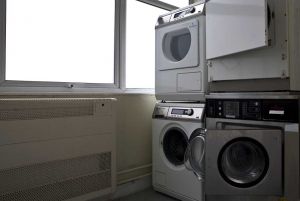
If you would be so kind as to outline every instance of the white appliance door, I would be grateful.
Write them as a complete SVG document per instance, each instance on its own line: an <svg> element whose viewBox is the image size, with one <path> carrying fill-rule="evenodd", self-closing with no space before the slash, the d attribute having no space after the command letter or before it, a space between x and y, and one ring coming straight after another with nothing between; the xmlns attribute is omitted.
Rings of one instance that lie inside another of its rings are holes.
<svg viewBox="0 0 300 201"><path fill-rule="evenodd" d="M268 46L268 8L266 0L210 0L206 6L206 33L207 41L206 58L211 59L245 51L262 47Z"/></svg>
<svg viewBox="0 0 300 201"><path fill-rule="evenodd" d="M195 67L199 65L199 56L200 58L199 49L199 23L197 19L194 19L186 21L178 22L174 24L162 27L156 29L156 70L167 70L174 69L191 67Z"/></svg>
<svg viewBox="0 0 300 201"><path fill-rule="evenodd" d="M205 137L206 129L197 129L197 130L193 132L189 140L189 143L185 153L184 161L185 166L188 170L193 171L195 175L200 181L204 181L205 173L205 162L204 164L205 156Z"/></svg>

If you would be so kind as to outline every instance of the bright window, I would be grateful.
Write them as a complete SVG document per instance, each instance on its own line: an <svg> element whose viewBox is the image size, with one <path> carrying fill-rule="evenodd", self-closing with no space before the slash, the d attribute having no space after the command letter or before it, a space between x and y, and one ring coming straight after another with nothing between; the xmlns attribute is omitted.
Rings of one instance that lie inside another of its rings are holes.
<svg viewBox="0 0 300 201"><path fill-rule="evenodd" d="M114 49L115 1L111 0L104 1L102 0L7 0L6 68L6 80L31 81L62 82L105 83L114 83Z"/></svg>
<svg viewBox="0 0 300 201"><path fill-rule="evenodd" d="M155 84L155 26L158 16L167 12L166 10L162 9L134 0L128 0L127 3L126 46L126 88L154 88Z"/></svg>
<svg viewBox="0 0 300 201"><path fill-rule="evenodd" d="M167 4L173 5L180 8L183 7L185 7L189 5L189 0L159 0L162 2L169 3Z"/></svg>

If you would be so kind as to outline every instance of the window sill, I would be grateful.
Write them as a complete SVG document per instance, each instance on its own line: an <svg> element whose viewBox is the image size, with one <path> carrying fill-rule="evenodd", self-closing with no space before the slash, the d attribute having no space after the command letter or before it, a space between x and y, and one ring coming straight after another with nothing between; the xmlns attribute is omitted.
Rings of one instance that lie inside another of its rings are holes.
<svg viewBox="0 0 300 201"><path fill-rule="evenodd" d="M145 94L154 95L156 90L152 89L127 89L123 90L118 88L73 88L53 87L0 87L0 96L13 95L95 95L100 94L98 95L115 94Z"/></svg>
<svg viewBox="0 0 300 201"><path fill-rule="evenodd" d="M126 89L122 92L124 93L127 94L149 94L154 95L155 93L155 89L151 88L153 89L149 88L142 88L138 89Z"/></svg>

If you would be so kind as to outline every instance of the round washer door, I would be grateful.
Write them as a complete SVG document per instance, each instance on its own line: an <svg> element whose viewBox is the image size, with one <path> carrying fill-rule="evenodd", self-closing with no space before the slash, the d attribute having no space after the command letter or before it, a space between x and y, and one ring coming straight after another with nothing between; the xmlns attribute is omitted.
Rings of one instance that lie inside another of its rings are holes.
<svg viewBox="0 0 300 201"><path fill-rule="evenodd" d="M167 130L164 135L163 138L162 142L163 150L165 156L170 163L175 166L180 166L184 164L184 157L186 149L188 145L188 139L186 133L180 128L176 127L172 127Z"/></svg>
<svg viewBox="0 0 300 201"><path fill-rule="evenodd" d="M269 157L267 152L263 145L254 139L241 137L230 141L222 148L219 154L218 161L218 165L219 171L222 177L225 181L233 186L241 188L246 188L251 187L257 184L266 176L269 166Z"/></svg>

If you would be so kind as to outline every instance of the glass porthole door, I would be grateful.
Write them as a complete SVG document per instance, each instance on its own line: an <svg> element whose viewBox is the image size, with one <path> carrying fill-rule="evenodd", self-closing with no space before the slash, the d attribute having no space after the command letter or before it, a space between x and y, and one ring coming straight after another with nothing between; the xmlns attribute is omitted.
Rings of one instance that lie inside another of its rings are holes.
<svg viewBox="0 0 300 201"><path fill-rule="evenodd" d="M218 165L219 171L224 180L230 184L236 187L243 188L247 188L255 185L261 181L265 176L267 172L269 165L269 158L267 152L263 146L258 142L250 138L236 138L225 145L222 149L219 154L218 161Z"/></svg>
<svg viewBox="0 0 300 201"><path fill-rule="evenodd" d="M181 129L177 127L173 127L173 128L168 129L164 135L162 143L163 149L164 154L169 163L175 166L180 166L184 164L184 156L186 149L188 145L188 139L184 131Z"/></svg>
<svg viewBox="0 0 300 201"><path fill-rule="evenodd" d="M199 23L197 19L190 19L192 20L183 21L169 25L170 26L163 26L156 29L156 68L159 70L168 70L173 69L184 68L197 67L200 63L199 40Z"/></svg>
<svg viewBox="0 0 300 201"><path fill-rule="evenodd" d="M206 130L204 129L196 129L192 134L189 140L189 144L186 150L185 154L184 163L185 161L185 166L188 170L193 171L196 176L200 181L204 181L205 171L205 166L204 162L205 158L205 136Z"/></svg>
<svg viewBox="0 0 300 201"><path fill-rule="evenodd" d="M183 60L185 58L189 51L191 46L191 34L189 30L190 29L185 28L183 29L171 32L166 34L163 41L163 50L166 57L170 60L176 62Z"/></svg>

